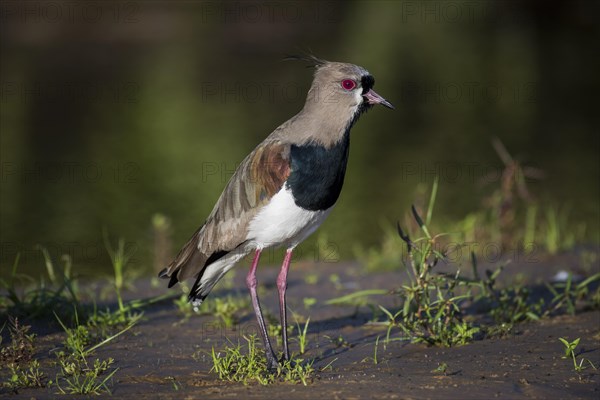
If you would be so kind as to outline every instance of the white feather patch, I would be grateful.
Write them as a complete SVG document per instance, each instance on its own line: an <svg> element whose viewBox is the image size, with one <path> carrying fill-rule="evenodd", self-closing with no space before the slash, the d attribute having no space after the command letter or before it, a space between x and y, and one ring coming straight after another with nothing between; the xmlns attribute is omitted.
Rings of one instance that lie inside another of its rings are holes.
<svg viewBox="0 0 600 400"><path fill-rule="evenodd" d="M214 286L234 265L249 252L241 248L241 250L235 250L222 258L207 266L201 278L196 295L199 296L207 296ZM197 299L192 303L195 308L201 304L202 300Z"/></svg>
<svg viewBox="0 0 600 400"><path fill-rule="evenodd" d="M266 248L274 246L279 246L283 244L289 248L293 248L305 239L317 229L330 213L333 207L322 211L314 211L306 210L296 205L291 190L284 186L279 192L274 195L270 201L254 218L250 223L247 238L251 243L251 247L258 248Z"/></svg>

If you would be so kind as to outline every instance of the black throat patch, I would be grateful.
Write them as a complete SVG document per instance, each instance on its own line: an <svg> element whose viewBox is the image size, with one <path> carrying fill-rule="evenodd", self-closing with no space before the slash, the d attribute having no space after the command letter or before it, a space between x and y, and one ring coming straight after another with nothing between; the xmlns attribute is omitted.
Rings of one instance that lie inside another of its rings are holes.
<svg viewBox="0 0 600 400"><path fill-rule="evenodd" d="M291 163L291 172L285 187L291 189L296 205L304 209L314 211L325 210L333 206L338 198L343 184L349 152L349 128L341 140L336 144L329 148L319 145L310 144L298 146L292 145L290 153Z"/></svg>

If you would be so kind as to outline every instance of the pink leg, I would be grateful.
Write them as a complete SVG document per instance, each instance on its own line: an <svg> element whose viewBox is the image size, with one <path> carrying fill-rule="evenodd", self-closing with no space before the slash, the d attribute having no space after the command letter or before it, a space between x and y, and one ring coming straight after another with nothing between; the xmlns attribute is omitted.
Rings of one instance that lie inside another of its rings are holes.
<svg viewBox="0 0 600 400"><path fill-rule="evenodd" d="M286 301L287 275L292 255L293 250L289 249L286 253L280 272L277 279L277 284L279 296L280 314L280 319L282 328L283 344L284 358L286 361L290 359L287 334L287 316Z"/></svg>
<svg viewBox="0 0 600 400"><path fill-rule="evenodd" d="M256 271L260 257L261 250L257 249L249 272L246 279L247 286L250 291L253 306L259 326L260 332L264 343L267 362L267 366L268 370L277 369L278 363L267 333L266 326L262 313L256 289L257 287Z"/></svg>

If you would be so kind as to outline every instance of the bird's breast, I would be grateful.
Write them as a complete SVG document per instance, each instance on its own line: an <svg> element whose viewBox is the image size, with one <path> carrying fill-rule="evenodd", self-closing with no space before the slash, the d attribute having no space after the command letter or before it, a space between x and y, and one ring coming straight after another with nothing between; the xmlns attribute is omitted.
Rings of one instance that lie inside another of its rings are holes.
<svg viewBox="0 0 600 400"><path fill-rule="evenodd" d="M315 211L308 210L298 206L295 201L290 188L283 187L279 192L272 197L269 201L250 222L246 240L248 248L266 248L284 244L289 248L293 248L316 230L330 213L331 209Z"/></svg>
<svg viewBox="0 0 600 400"><path fill-rule="evenodd" d="M346 132L339 142L330 147L323 146L316 144L292 145L290 151L291 171L285 185L292 193L296 205L306 210L317 211L330 209L338 199L343 184L349 152L349 132Z"/></svg>

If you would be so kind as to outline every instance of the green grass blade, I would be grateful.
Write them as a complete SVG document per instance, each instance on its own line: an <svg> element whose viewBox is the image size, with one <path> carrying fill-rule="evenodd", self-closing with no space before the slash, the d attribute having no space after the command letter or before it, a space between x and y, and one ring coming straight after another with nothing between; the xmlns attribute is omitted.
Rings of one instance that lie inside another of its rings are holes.
<svg viewBox="0 0 600 400"><path fill-rule="evenodd" d="M365 290L355 292L350 294L335 298L327 300L324 304L329 305L335 305L349 303L354 300L355 300L367 297L371 295L384 295L389 293L389 290L381 289L371 289Z"/></svg>
<svg viewBox="0 0 600 400"><path fill-rule="evenodd" d="M431 221L432 215L433 210L436 199L438 186L439 178L440 177L436 176L433 182L433 185L431 194L428 207L425 224L429 225Z"/></svg>

